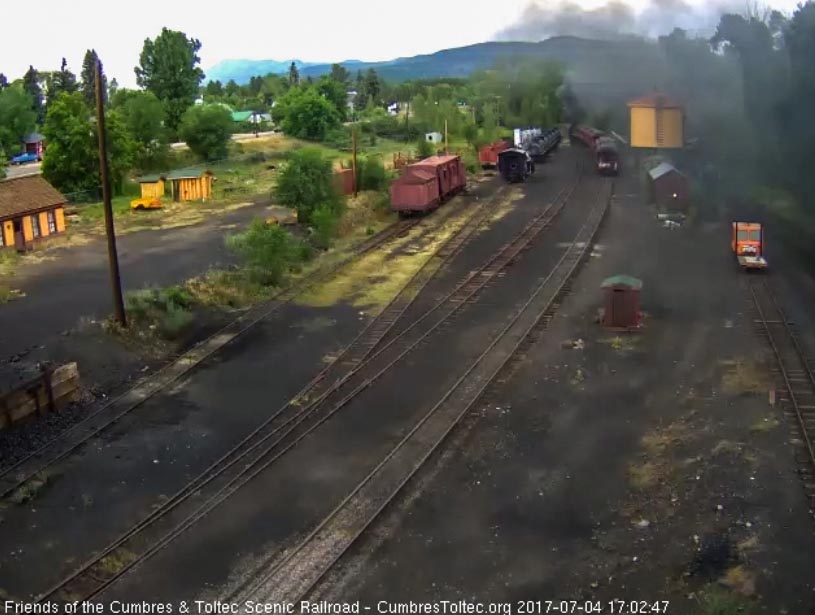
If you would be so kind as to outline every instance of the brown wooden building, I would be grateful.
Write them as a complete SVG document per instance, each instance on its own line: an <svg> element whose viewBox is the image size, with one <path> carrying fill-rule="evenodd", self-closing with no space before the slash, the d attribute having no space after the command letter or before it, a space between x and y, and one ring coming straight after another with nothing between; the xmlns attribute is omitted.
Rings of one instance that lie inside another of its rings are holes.
<svg viewBox="0 0 815 615"><path fill-rule="evenodd" d="M189 168L187 169L180 169L170 172L166 175L166 179L170 182L173 201L192 201L205 200L212 197L212 186L214 179L212 171L196 168Z"/></svg>
<svg viewBox="0 0 815 615"><path fill-rule="evenodd" d="M688 178L670 163L664 162L649 171L648 176L649 190L651 201L663 209L678 210L686 210L690 200L690 190Z"/></svg>
<svg viewBox="0 0 815 615"><path fill-rule="evenodd" d="M64 196L39 175L33 175L0 181L0 236L0 248L15 248L22 251L30 248L41 239L65 231L64 206L67 200Z"/></svg>

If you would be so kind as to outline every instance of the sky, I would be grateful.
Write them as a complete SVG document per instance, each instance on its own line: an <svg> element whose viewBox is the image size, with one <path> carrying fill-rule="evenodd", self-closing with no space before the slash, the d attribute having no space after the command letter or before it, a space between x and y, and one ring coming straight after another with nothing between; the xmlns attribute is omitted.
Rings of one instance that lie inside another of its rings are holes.
<svg viewBox="0 0 815 615"><path fill-rule="evenodd" d="M244 0L234 3L181 0L144 0L128 4L106 0L38 0L34 2L3 2L3 21L7 24L0 39L0 71L12 79L20 77L31 64L39 70L57 70L64 56L70 69L79 74L85 50L94 47L102 60L109 79L115 77L121 86L135 87L134 72L145 38L156 38L163 26L181 31L202 41L201 64L204 70L225 59L264 59L330 62L352 59L376 61L414 55L496 39L537 40L556 33L579 33L584 24L600 22L600 31L623 24L628 30L649 33L652 15L662 23L684 16L685 22L710 19L709 13L726 1L746 5L746 0L715 0L716 6L694 0L416 0L396 3L379 0L305 0L298 2L267 0ZM794 9L797 0L770 0L769 5L788 12ZM564 27L578 32L556 32Z"/></svg>

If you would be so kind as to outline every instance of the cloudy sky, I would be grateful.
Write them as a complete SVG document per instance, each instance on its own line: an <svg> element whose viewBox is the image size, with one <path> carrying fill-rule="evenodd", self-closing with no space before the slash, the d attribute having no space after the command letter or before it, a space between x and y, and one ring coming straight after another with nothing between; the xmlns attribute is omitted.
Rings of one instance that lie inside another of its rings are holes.
<svg viewBox="0 0 815 615"><path fill-rule="evenodd" d="M265 0L244 0L233 3L181 0L142 0L132 3L97 0L40 0L28 2L3 2L3 34L0 38L0 71L12 79L21 76L31 63L40 70L57 70L63 55L77 74L86 48L95 48L104 62L107 75L116 77L121 85L135 86L134 69L145 37L155 38L162 26L183 31L202 41L201 59L205 69L224 59L300 59L306 61L383 60L496 39L538 40L557 33L577 34L604 33L618 29L648 33L678 19L687 28L709 19L725 1L747 6L745 0L715 0L715 5L694 0L412 0L408 2L387 2L380 0L304 0L300 2ZM770 0L773 6L790 12L798 0Z"/></svg>

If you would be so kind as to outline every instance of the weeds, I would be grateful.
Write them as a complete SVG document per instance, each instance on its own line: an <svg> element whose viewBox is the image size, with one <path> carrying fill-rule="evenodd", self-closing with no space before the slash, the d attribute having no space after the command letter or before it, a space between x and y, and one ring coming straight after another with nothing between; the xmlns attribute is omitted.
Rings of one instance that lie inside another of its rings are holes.
<svg viewBox="0 0 815 615"><path fill-rule="evenodd" d="M311 250L305 243L278 226L272 226L259 219L252 223L247 231L231 235L227 239L227 246L245 259L251 280L264 286L280 286L288 273L296 269L311 256Z"/></svg>
<svg viewBox="0 0 815 615"><path fill-rule="evenodd" d="M11 494L9 498L11 502L18 505L23 504L32 500L47 486L51 475L46 472L40 472L32 477L24 483L15 491Z"/></svg>
<svg viewBox="0 0 815 615"><path fill-rule="evenodd" d="M750 606L745 599L730 592L725 591L718 588L711 588L703 593L699 601L700 606L699 615L747 615L750 611Z"/></svg>
<svg viewBox="0 0 815 615"><path fill-rule="evenodd" d="M145 327L155 331L163 338L169 340L177 339L186 331L193 321L193 315L191 309L193 302L193 297L184 287L174 286L163 289L145 289L128 293L125 300L126 307L131 323L140 327Z"/></svg>

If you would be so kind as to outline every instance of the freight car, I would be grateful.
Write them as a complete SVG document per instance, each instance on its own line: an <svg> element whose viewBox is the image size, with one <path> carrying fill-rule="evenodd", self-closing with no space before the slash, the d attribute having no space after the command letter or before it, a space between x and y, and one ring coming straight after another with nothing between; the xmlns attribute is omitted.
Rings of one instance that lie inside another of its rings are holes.
<svg viewBox="0 0 815 615"><path fill-rule="evenodd" d="M459 156L445 155L430 157L405 167L401 176L393 182L390 189L391 209L402 214L431 211L463 189L466 184L466 169Z"/></svg>
<svg viewBox="0 0 815 615"><path fill-rule="evenodd" d="M596 169L598 173L602 174L617 175L619 172L619 153L615 139L607 136L602 136L595 140L595 147Z"/></svg>
<svg viewBox="0 0 815 615"><path fill-rule="evenodd" d="M498 164L498 155L503 151L509 147L505 140L499 140L484 146L479 149L478 156L479 163L482 168L496 168Z"/></svg>
<svg viewBox="0 0 815 615"><path fill-rule="evenodd" d="M525 181L528 176L534 173L534 161L528 152L519 148L512 148L502 151L498 156L498 168L503 178L508 182L512 183Z"/></svg>
<svg viewBox="0 0 815 615"><path fill-rule="evenodd" d="M601 131L591 127L578 125L573 125L570 132L570 138L579 142L590 148L593 152L595 149L597 140L605 134Z"/></svg>

